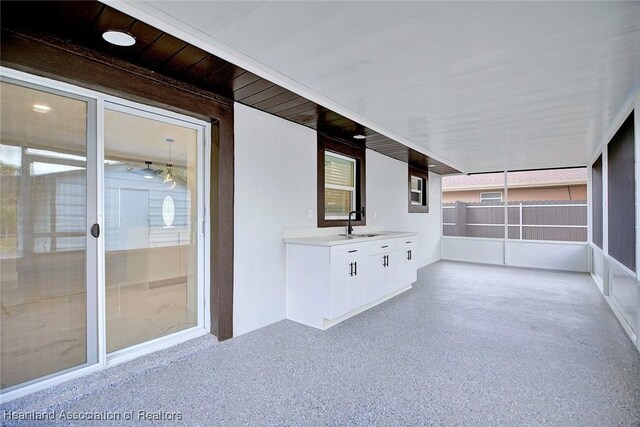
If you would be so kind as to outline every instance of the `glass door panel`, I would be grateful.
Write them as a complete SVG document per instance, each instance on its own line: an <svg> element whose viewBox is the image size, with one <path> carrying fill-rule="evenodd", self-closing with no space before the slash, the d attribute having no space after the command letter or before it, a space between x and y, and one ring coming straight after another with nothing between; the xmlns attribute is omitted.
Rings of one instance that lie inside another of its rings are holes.
<svg viewBox="0 0 640 427"><path fill-rule="evenodd" d="M198 285L197 262L198 246L197 223L197 158L199 134L197 128L161 116L113 105L105 110L105 151L104 182L106 313L107 352L112 352L196 326L198 322Z"/></svg>
<svg viewBox="0 0 640 427"><path fill-rule="evenodd" d="M94 112L93 104L88 101L2 81L1 85L0 182L0 374L2 389L81 366L97 362L97 341L86 337L96 337L95 296L95 262L88 262L98 248L95 239L87 240L87 185L94 175L87 171L87 143Z"/></svg>

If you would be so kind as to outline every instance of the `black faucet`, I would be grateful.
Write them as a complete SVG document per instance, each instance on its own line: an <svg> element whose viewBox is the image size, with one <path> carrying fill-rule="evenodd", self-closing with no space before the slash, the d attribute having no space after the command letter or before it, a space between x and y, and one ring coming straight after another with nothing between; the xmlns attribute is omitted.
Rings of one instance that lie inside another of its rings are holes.
<svg viewBox="0 0 640 427"><path fill-rule="evenodd" d="M348 230L347 228L348 235L351 235L353 231L353 228L351 224L351 220L352 214L356 214L360 213L364 218L365 214L365 209L363 206L362 209L358 211L352 211L349 213L348 220Z"/></svg>

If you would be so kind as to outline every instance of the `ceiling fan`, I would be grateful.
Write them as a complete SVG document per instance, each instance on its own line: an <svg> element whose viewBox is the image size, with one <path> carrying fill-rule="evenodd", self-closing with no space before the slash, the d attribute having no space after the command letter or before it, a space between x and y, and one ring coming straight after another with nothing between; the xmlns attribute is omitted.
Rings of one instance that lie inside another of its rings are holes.
<svg viewBox="0 0 640 427"><path fill-rule="evenodd" d="M129 172L141 175L146 179L152 179L162 174L164 170L155 169L151 167L153 163L150 161L145 161L146 167L144 168L128 168Z"/></svg>

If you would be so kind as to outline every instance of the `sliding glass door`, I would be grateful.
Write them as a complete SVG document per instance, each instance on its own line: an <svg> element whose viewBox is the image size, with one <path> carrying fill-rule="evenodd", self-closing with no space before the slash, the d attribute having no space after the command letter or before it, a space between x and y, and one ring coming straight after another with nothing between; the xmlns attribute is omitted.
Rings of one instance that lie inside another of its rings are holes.
<svg viewBox="0 0 640 427"><path fill-rule="evenodd" d="M96 267L97 240L86 233L88 225L96 222L95 191L96 163L87 161L88 154L95 156L95 101L38 87L3 81L1 85L0 181L0 376L2 389L97 362Z"/></svg>
<svg viewBox="0 0 640 427"><path fill-rule="evenodd" d="M105 116L105 253L107 353L113 352L196 326L198 307L198 280L197 267L198 245L197 218L198 206L197 163L200 144L198 128L183 122L117 105L107 105Z"/></svg>
<svg viewBox="0 0 640 427"><path fill-rule="evenodd" d="M0 189L0 394L15 395L94 370L206 333L205 268L205 191L205 136L210 127L197 119L1 68Z"/></svg>

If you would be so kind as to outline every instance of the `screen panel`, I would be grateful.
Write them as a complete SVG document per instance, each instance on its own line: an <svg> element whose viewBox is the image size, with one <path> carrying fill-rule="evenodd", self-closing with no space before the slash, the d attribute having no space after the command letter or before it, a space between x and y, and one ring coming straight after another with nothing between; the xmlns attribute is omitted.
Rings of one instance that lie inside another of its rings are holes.
<svg viewBox="0 0 640 427"><path fill-rule="evenodd" d="M632 112L614 136L608 145L608 248L609 255L634 272L636 267L635 234L635 161L634 138L634 113Z"/></svg>
<svg viewBox="0 0 640 427"><path fill-rule="evenodd" d="M592 221L593 243L600 248L603 249L603 183L602 156L601 154L592 166L592 178L591 182L592 202Z"/></svg>

